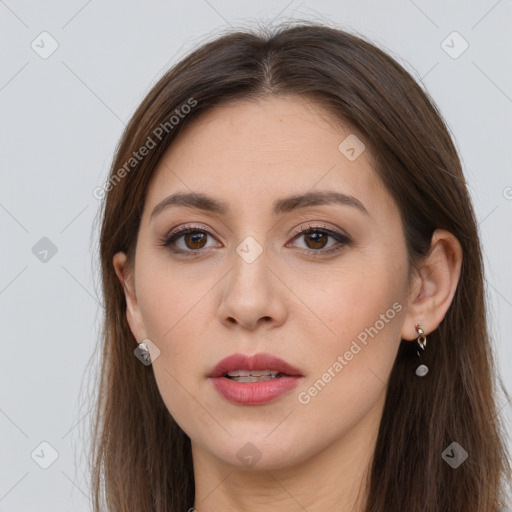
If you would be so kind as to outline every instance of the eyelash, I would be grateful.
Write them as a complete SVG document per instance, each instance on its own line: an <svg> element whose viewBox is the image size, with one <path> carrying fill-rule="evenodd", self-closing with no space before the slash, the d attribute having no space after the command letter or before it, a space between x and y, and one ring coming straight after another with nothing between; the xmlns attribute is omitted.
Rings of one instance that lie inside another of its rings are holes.
<svg viewBox="0 0 512 512"><path fill-rule="evenodd" d="M319 233L324 234L335 239L338 243L334 248L314 250L312 249L302 249L301 252L309 256L328 255L339 252L346 245L351 243L350 238L338 232L323 227L319 227L308 225L308 228L302 228L293 236L292 240L304 235L315 233ZM184 226L172 232L167 236L161 239L159 245L164 247L168 247L184 235L191 233L200 233L212 236L209 232L201 228L194 226ZM178 250L168 249L175 254L182 254L186 256L193 256L202 251L204 249L192 250Z"/></svg>

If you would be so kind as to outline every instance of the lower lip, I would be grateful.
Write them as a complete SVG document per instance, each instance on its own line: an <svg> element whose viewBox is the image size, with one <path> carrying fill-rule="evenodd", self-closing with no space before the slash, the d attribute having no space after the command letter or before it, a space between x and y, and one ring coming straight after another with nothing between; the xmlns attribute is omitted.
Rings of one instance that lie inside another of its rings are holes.
<svg viewBox="0 0 512 512"><path fill-rule="evenodd" d="M278 398L297 386L302 377L298 376L286 376L265 381L246 383L242 383L223 377L211 378L212 384L218 393L231 402L244 405L256 405L265 404Z"/></svg>

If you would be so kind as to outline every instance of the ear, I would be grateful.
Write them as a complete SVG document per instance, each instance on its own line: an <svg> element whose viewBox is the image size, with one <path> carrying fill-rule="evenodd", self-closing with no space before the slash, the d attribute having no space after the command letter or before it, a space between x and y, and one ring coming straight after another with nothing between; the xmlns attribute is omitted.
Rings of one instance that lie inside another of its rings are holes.
<svg viewBox="0 0 512 512"><path fill-rule="evenodd" d="M415 340L418 336L415 326L419 323L427 335L437 328L445 316L454 296L460 276L463 255L460 243L456 237L448 231L439 229L432 234L431 246L429 254L411 282L407 310L401 335L404 340Z"/></svg>
<svg viewBox="0 0 512 512"><path fill-rule="evenodd" d="M128 323L133 334L138 343L147 338L147 337L141 313L135 293L135 285L134 281L133 270L128 264L126 254L123 252L117 252L113 258L113 264L116 274L120 281L124 289L127 308L126 314Z"/></svg>

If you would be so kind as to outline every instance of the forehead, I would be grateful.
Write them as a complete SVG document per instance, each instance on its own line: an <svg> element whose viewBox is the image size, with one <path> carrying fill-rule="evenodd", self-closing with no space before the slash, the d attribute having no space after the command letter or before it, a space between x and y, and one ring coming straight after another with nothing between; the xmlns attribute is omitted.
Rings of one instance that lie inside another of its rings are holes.
<svg viewBox="0 0 512 512"><path fill-rule="evenodd" d="M148 217L155 205L174 192L202 192L229 203L231 214L240 214L249 209L270 209L274 200L286 196L317 190L332 190L354 196L365 205L372 217L393 214L394 206L375 171L372 156L367 148L354 160L349 159L338 147L348 136L350 141L356 136L348 126L341 125L325 110L307 99L296 97L274 97L269 99L253 101L234 101L212 108L186 125L164 154L154 172L148 188L144 216Z"/></svg>

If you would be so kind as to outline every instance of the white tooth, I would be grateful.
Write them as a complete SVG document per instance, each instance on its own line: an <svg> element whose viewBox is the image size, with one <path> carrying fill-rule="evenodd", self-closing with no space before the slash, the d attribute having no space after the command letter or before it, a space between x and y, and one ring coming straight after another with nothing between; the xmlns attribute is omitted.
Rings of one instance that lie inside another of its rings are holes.
<svg viewBox="0 0 512 512"><path fill-rule="evenodd" d="M233 380L237 382L246 383L257 382L271 380L277 378L270 375L265 375L263 376L249 376L237 377L233 377L232 381Z"/></svg>
<svg viewBox="0 0 512 512"><path fill-rule="evenodd" d="M227 373L228 376L236 377L237 376L248 376L252 373L250 371L242 370L235 370Z"/></svg>
<svg viewBox="0 0 512 512"><path fill-rule="evenodd" d="M257 382L261 380L263 380L259 377L252 376L248 376L246 377L240 377L238 380L237 378L238 382L242 382L246 383Z"/></svg>
<svg viewBox="0 0 512 512"><path fill-rule="evenodd" d="M240 377L259 377L257 378L264 377L269 377L274 378L280 373L279 371L265 370L260 370L258 371L254 370L250 371L246 370L235 370L227 373L227 376L235 378ZM246 382L254 382L252 381L243 381ZM267 380L266 378L262 380Z"/></svg>
<svg viewBox="0 0 512 512"><path fill-rule="evenodd" d="M269 370L254 370L250 371L246 370L235 370L227 373L227 375L231 377L242 376L246 377L247 376L261 376L270 375L275 376L279 374L281 372Z"/></svg>

